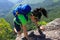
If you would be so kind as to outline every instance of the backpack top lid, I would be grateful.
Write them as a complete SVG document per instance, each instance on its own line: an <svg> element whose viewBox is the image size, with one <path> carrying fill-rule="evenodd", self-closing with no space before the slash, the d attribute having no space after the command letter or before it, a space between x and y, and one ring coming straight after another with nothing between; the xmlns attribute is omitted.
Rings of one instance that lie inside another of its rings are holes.
<svg viewBox="0 0 60 40"><path fill-rule="evenodd" d="M27 4L25 4L18 7L18 12L21 14L26 14L30 12L31 11L31 7Z"/></svg>

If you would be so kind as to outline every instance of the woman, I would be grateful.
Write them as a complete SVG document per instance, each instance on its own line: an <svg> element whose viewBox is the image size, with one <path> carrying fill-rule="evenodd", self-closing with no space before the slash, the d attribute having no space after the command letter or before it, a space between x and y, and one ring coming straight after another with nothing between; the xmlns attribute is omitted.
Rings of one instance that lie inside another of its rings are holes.
<svg viewBox="0 0 60 40"><path fill-rule="evenodd" d="M27 14L31 12L31 7L27 4L22 5L19 6L15 9L13 11L14 17L15 15L14 22L14 27L15 25L14 30L17 34L18 37L16 38L16 40L18 40L18 38L19 37L21 37L21 29L23 29L25 39L28 40L29 40L27 31L26 27L28 20Z"/></svg>

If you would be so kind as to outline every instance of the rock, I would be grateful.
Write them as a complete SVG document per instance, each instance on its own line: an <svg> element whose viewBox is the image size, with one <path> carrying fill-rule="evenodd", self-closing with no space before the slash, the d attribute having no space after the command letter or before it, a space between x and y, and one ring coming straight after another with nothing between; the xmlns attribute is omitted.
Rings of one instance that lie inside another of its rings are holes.
<svg viewBox="0 0 60 40"><path fill-rule="evenodd" d="M60 18L58 18L54 20L46 25L45 28L46 30L42 32L46 35L46 37L42 37L38 31L39 30L32 30L28 32L29 38L31 40L60 40ZM22 38L24 38L24 34L22 33L21 37L22 35Z"/></svg>
<svg viewBox="0 0 60 40"><path fill-rule="evenodd" d="M58 18L54 20L46 25L45 29L48 31L60 29L60 18Z"/></svg>
<svg viewBox="0 0 60 40"><path fill-rule="evenodd" d="M60 30L51 30L53 31L49 31L43 32L46 34L46 38L51 38L52 40L57 39L57 40L60 39Z"/></svg>

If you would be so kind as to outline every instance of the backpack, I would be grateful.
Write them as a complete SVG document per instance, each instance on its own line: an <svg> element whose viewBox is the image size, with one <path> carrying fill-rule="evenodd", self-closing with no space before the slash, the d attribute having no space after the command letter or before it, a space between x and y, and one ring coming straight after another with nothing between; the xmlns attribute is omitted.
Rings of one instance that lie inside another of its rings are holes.
<svg viewBox="0 0 60 40"><path fill-rule="evenodd" d="M13 15L16 16L16 12L18 12L20 14L26 15L27 14L31 11L31 7L27 4L23 4L25 5L20 5L15 9L13 11Z"/></svg>

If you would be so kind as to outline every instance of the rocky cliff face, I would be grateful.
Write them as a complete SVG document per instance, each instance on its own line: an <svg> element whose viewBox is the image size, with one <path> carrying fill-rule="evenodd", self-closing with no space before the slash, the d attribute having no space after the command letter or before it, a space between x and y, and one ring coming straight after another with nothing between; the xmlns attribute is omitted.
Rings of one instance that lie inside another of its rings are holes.
<svg viewBox="0 0 60 40"><path fill-rule="evenodd" d="M46 35L45 39L44 37L40 37L40 32L39 34L38 30L33 30L27 33L31 36L30 37L29 36L30 40L60 40L60 18L58 18L49 23L45 26L45 31L42 32ZM22 38L24 36L22 32ZM20 38L17 39L22 40ZM32 33L33 32L35 33ZM33 35L33 36L32 37L32 35Z"/></svg>
<svg viewBox="0 0 60 40"><path fill-rule="evenodd" d="M60 18L58 18L54 20L46 25L46 27L45 27L47 31L57 30L60 29Z"/></svg>
<svg viewBox="0 0 60 40"><path fill-rule="evenodd" d="M58 18L54 20L46 25L45 29L47 29L45 31L46 37L51 38L51 40L60 40L60 18Z"/></svg>

